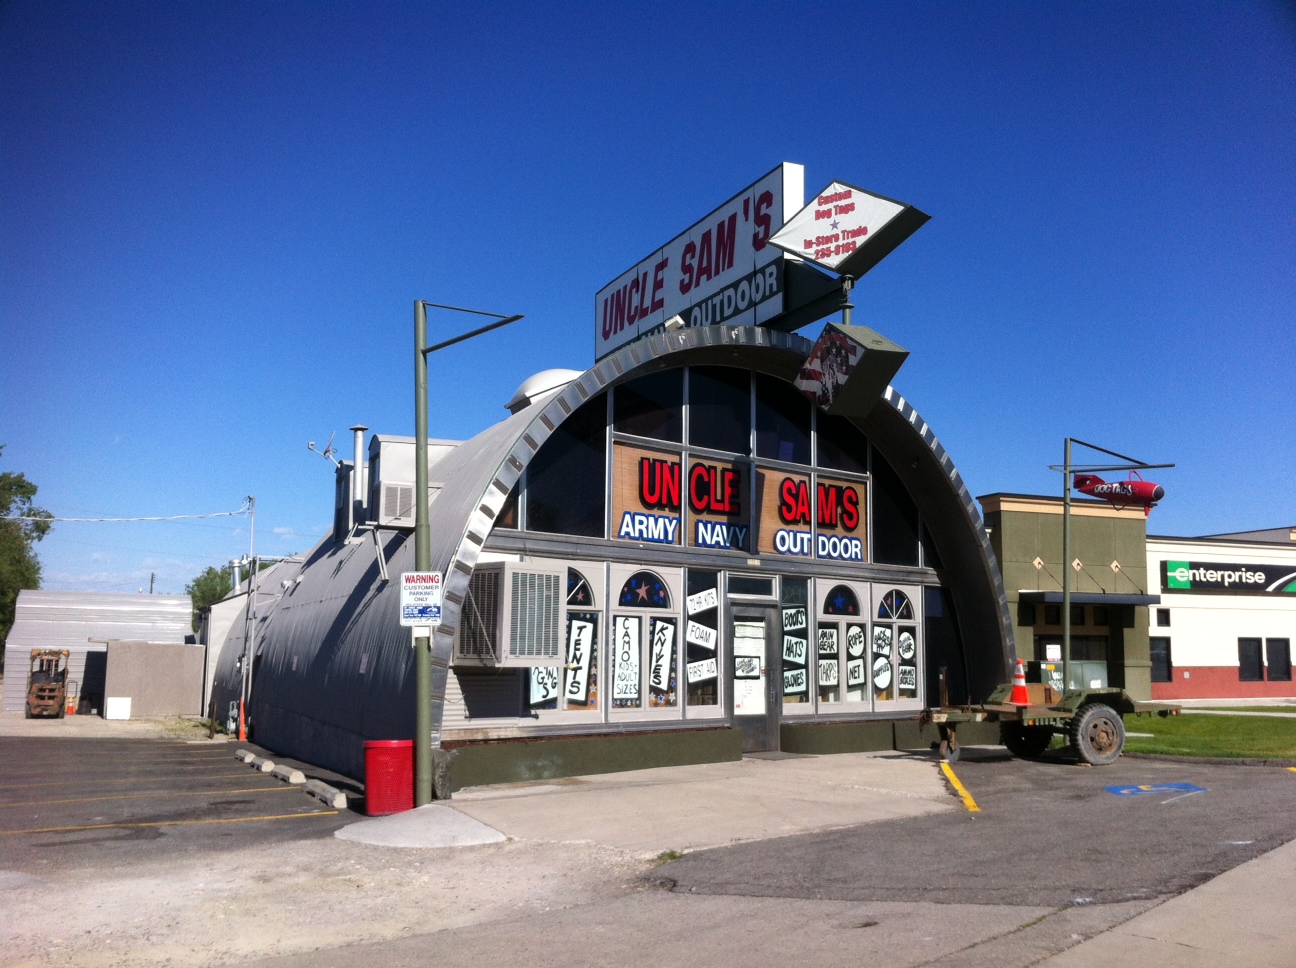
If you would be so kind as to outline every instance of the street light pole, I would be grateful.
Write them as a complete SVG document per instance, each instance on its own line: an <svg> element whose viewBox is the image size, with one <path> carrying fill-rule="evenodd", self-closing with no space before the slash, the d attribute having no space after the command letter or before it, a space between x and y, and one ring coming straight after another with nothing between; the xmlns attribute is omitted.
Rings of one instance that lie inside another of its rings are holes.
<svg viewBox="0 0 1296 968"><path fill-rule="evenodd" d="M430 525L428 485L428 437L427 358L429 354L522 319L522 315L508 316L415 300L415 525L415 571L431 572ZM432 803L434 769L431 738L432 698L431 626L414 628L416 688L414 804L420 806ZM427 307L492 317L494 322L428 347L427 342Z"/></svg>

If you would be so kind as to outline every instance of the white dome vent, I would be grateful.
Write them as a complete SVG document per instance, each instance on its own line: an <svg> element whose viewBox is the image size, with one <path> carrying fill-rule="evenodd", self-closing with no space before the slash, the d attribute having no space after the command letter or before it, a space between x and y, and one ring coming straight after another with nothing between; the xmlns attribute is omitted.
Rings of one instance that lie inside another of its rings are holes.
<svg viewBox="0 0 1296 968"><path fill-rule="evenodd" d="M522 383L505 406L512 413L516 413L529 406L542 396L557 391L582 375L581 371L566 369L548 369L535 374Z"/></svg>

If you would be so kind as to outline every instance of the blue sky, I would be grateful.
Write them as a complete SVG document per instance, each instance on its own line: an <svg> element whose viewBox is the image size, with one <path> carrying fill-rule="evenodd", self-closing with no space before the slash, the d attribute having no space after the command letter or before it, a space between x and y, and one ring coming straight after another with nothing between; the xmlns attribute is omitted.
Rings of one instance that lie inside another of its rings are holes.
<svg viewBox="0 0 1296 968"><path fill-rule="evenodd" d="M535 370L592 364L595 291L781 161L805 164L807 193L840 179L923 208L933 219L855 288L856 317L912 351L895 381L950 450L971 491L1057 492L1063 438L1070 435L1176 468L1160 475L1169 495L1150 520L1153 533L1199 534L1296 524L1296 335L1296 14L1290 4L1261 2L576 4L7 2L0 4L0 362L0 470L21 470L40 486L39 504L61 516L179 515L231 510L257 495L257 551L274 555L306 550L331 522L332 467L306 449L360 421L376 432L412 434L412 306L415 298L527 316L524 322L432 358L432 435L467 438L501 417L511 392ZM39 547L49 588L137 591L156 573L158 592L178 593L197 572L248 550L245 518L170 524L60 524ZM461 331L465 321L433 317L432 338Z"/></svg>

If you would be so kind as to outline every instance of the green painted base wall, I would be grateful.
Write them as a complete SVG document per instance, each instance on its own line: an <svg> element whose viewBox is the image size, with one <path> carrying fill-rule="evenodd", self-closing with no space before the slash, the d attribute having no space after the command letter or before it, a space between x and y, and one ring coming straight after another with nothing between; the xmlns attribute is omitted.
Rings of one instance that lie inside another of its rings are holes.
<svg viewBox="0 0 1296 968"><path fill-rule="evenodd" d="M711 762L736 761L742 758L742 734L740 729L727 727L699 730L653 732L572 737L556 737L514 742L470 743L454 747L456 755L451 768L451 784L454 791L471 786L507 783Z"/></svg>
<svg viewBox="0 0 1296 968"><path fill-rule="evenodd" d="M932 743L939 741L939 731L935 725L920 726L916 720L891 722L811 723L783 723L781 727L781 747L784 752L811 754L825 754L895 750L930 750ZM998 724L968 723L959 726L958 737L960 745L989 745L999 743Z"/></svg>

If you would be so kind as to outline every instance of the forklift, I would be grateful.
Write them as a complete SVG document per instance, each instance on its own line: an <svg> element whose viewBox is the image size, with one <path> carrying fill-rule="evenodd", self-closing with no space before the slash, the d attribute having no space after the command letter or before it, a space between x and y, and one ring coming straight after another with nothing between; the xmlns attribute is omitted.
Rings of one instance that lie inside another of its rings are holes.
<svg viewBox="0 0 1296 968"><path fill-rule="evenodd" d="M50 717L63 718L66 710L69 649L32 649L30 657L30 668L25 709L25 718Z"/></svg>

